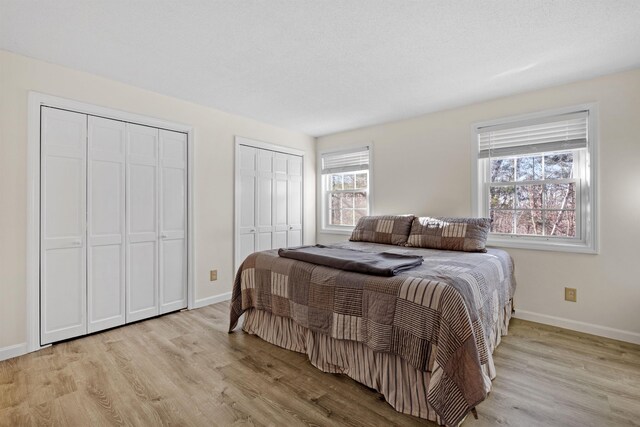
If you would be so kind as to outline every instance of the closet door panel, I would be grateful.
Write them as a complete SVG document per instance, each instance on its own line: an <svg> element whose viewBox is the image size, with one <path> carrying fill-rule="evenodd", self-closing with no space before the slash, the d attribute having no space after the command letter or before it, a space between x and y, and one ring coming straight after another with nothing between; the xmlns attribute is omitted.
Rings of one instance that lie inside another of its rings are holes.
<svg viewBox="0 0 640 427"><path fill-rule="evenodd" d="M256 244L256 233L248 233L246 234L241 234L239 237L239 246L238 250L239 254L238 259L240 264L249 255L255 252Z"/></svg>
<svg viewBox="0 0 640 427"><path fill-rule="evenodd" d="M258 219L257 226L261 228L272 228L272 191L273 181L271 177L260 176L258 179Z"/></svg>
<svg viewBox="0 0 640 427"><path fill-rule="evenodd" d="M239 184L240 184L239 193L240 204L239 229L240 235L249 232L256 227L256 188L257 150L251 147L241 146L239 148Z"/></svg>
<svg viewBox="0 0 640 427"><path fill-rule="evenodd" d="M134 161L138 160L143 161L150 161L155 164L157 162L158 142L158 129L129 123L127 123L127 153L130 161Z"/></svg>
<svg viewBox="0 0 640 427"><path fill-rule="evenodd" d="M289 175L302 177L302 157L295 155L288 155L287 160L288 170L287 172Z"/></svg>
<svg viewBox="0 0 640 427"><path fill-rule="evenodd" d="M128 165L129 173L128 181L129 185L128 191L129 209L130 233L154 233L149 237L155 239L155 235L157 230L157 196L156 192L157 186L157 168L155 164L135 163L131 160Z"/></svg>
<svg viewBox="0 0 640 427"><path fill-rule="evenodd" d="M256 204L256 230L257 234L255 251L260 251L272 249L273 239L273 177L274 177L273 168L274 153L268 150L258 149L257 183Z"/></svg>
<svg viewBox="0 0 640 427"><path fill-rule="evenodd" d="M274 248L273 243L273 232L269 231L270 232L263 232L257 233L257 238L256 251L262 251L272 249Z"/></svg>
<svg viewBox="0 0 640 427"><path fill-rule="evenodd" d="M91 161L91 183L88 195L91 202L91 230L94 237L121 236L123 224L124 198L124 162L105 161L93 158Z"/></svg>
<svg viewBox="0 0 640 427"><path fill-rule="evenodd" d="M273 225L272 222L272 208L273 178L265 173L258 176L258 182L257 203L258 207L257 224L256 224L260 231L271 231Z"/></svg>
<svg viewBox="0 0 640 427"><path fill-rule="evenodd" d="M288 168L287 161L287 155L282 153L274 153L274 196L273 200L274 206L274 231L276 234L274 241L275 247L287 247L286 238L286 232L288 228L287 210L288 198L288 185L287 172Z"/></svg>
<svg viewBox="0 0 640 427"><path fill-rule="evenodd" d="M258 189L257 196L257 228L259 232L271 232L273 228L273 206L272 202L273 196L273 180L271 177L263 176L259 176L257 180L257 185Z"/></svg>
<svg viewBox="0 0 640 427"><path fill-rule="evenodd" d="M278 174L282 174L286 175L288 173L288 169L287 160L288 155L281 153L276 153L278 152L274 153L274 173Z"/></svg>
<svg viewBox="0 0 640 427"><path fill-rule="evenodd" d="M86 241L85 237L86 215L86 158L87 116L82 114L42 107L41 122L41 211L40 296L41 345L85 334L87 329L86 316Z"/></svg>
<svg viewBox="0 0 640 427"><path fill-rule="evenodd" d="M89 258L91 262L89 282L91 283L89 305L90 320L88 332L93 332L123 324L125 319L124 312L124 290L122 274L124 270L124 266L122 262L124 255L120 243L110 245L101 245L90 248Z"/></svg>
<svg viewBox="0 0 640 427"><path fill-rule="evenodd" d="M302 182L299 178L291 177L290 176L288 184L287 215L289 225L299 229L302 223Z"/></svg>
<svg viewBox="0 0 640 427"><path fill-rule="evenodd" d="M163 220L162 224L164 232L179 232L183 239L186 226L186 176L184 168L180 169L171 167L163 167L162 174L162 184L163 188L162 195L162 216Z"/></svg>
<svg viewBox="0 0 640 427"><path fill-rule="evenodd" d="M46 213L43 217L47 239L58 238L81 238L84 242L85 206L85 159L59 156L50 153L45 160L46 164L43 172L42 195L43 209L46 209Z"/></svg>
<svg viewBox="0 0 640 427"><path fill-rule="evenodd" d="M302 197L303 193L302 182L302 157L290 155L288 158L288 187L287 210L288 232L287 243L288 247L298 246L302 245Z"/></svg>
<svg viewBox="0 0 640 427"><path fill-rule="evenodd" d="M157 245L155 241L142 241L129 244L129 259L131 261L128 267L128 274L129 282L136 285L130 287L128 291L128 321L133 321L156 315L158 314L157 294L158 290L157 285Z"/></svg>
<svg viewBox="0 0 640 427"><path fill-rule="evenodd" d="M127 234L128 238L127 251L127 272L126 289L127 323L154 316L159 314L159 304L158 221L158 144L159 132L156 128L127 124Z"/></svg>
<svg viewBox="0 0 640 427"><path fill-rule="evenodd" d="M160 244L159 249L160 259L160 314L181 309L187 307L187 216L187 139L186 134L164 130L160 130L160 199Z"/></svg>
<svg viewBox="0 0 640 427"><path fill-rule="evenodd" d="M252 232L252 229L256 227L255 214L255 198L256 176L247 174L240 177L240 207L241 211L239 228L241 233Z"/></svg>
<svg viewBox="0 0 640 427"><path fill-rule="evenodd" d="M65 249L59 247L49 250L46 258L42 260L41 291L41 331L42 335L41 344L45 344L86 334L86 281L85 270L86 248L81 247Z"/></svg>
<svg viewBox="0 0 640 427"><path fill-rule="evenodd" d="M276 231L286 231L287 227L287 211L288 189L288 181L286 175L276 175L274 185L274 223Z"/></svg>
<svg viewBox="0 0 640 427"><path fill-rule="evenodd" d="M87 208L88 230L87 277L88 329L89 333L124 324L125 320L125 164L125 122L88 116L88 161L87 183L89 188Z"/></svg>
<svg viewBox="0 0 640 427"><path fill-rule="evenodd" d="M287 246L287 231L278 231L274 232L274 248L286 248Z"/></svg>
<svg viewBox="0 0 640 427"><path fill-rule="evenodd" d="M301 246L302 244L302 234L301 230L289 230L287 233L287 245L288 247L292 247Z"/></svg>
<svg viewBox="0 0 640 427"><path fill-rule="evenodd" d="M237 268L248 255L256 251L257 245L256 237L257 229L257 186L258 151L256 148L239 145L237 153L237 190L236 199L237 197L236 207L239 211L237 216L236 233L235 262Z"/></svg>
<svg viewBox="0 0 640 427"><path fill-rule="evenodd" d="M186 278L187 274L186 267L186 248L183 239L165 239L162 243L162 254L164 262L161 265L162 288L163 312L173 311L182 308L186 308Z"/></svg>

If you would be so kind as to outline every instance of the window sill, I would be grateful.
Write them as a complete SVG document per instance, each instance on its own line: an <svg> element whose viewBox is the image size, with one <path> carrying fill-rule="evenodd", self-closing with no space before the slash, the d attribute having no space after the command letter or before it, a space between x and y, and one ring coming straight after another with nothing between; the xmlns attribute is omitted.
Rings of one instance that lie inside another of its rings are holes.
<svg viewBox="0 0 640 427"><path fill-rule="evenodd" d="M347 235L351 235L353 231L353 228L349 228L345 229L341 228L330 228L326 227L328 228L322 228L319 233L326 234Z"/></svg>
<svg viewBox="0 0 640 427"><path fill-rule="evenodd" d="M580 253L587 254L599 254L598 250L591 244L581 241L569 242L571 241L557 241L542 239L515 237L499 237L490 235L487 240L487 246L491 247L536 250L558 252Z"/></svg>

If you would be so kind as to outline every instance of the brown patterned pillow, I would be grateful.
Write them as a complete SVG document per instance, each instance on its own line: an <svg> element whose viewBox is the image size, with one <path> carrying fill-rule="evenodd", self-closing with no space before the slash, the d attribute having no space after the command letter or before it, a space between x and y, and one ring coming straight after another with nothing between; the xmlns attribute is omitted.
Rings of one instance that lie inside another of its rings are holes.
<svg viewBox="0 0 640 427"><path fill-rule="evenodd" d="M366 216L360 218L350 237L350 241L359 241L398 245L405 245L407 241L414 217L413 215L403 215L401 216Z"/></svg>
<svg viewBox="0 0 640 427"><path fill-rule="evenodd" d="M407 246L457 251L476 252L486 252L485 246L491 224L491 218L452 218L440 217L436 218L428 217L416 217L413 222L410 234L407 241Z"/></svg>

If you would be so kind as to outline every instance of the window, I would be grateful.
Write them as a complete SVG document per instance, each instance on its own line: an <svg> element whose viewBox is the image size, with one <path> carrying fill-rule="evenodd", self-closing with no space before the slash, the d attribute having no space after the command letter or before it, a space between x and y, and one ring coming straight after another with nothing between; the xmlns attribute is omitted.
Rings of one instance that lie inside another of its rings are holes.
<svg viewBox="0 0 640 427"><path fill-rule="evenodd" d="M595 252L595 200L593 155L595 142L592 134L593 106L550 114L545 114L527 118L476 125L476 143L478 168L477 205L479 215L493 219L489 241L493 245L539 249L552 249L585 252Z"/></svg>
<svg viewBox="0 0 640 427"><path fill-rule="evenodd" d="M321 171L323 226L323 230L350 232L361 217L369 214L370 206L370 189L369 146L350 150L329 152L321 154Z"/></svg>

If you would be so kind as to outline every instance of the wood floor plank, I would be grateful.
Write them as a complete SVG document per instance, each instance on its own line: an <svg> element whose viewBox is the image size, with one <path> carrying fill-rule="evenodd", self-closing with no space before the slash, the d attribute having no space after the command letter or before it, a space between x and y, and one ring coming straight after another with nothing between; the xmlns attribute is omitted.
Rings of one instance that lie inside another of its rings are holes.
<svg viewBox="0 0 640 427"><path fill-rule="evenodd" d="M16 405L7 407L4 409L0 409L0 427L29 426L34 424L28 402L26 402Z"/></svg>
<svg viewBox="0 0 640 427"><path fill-rule="evenodd" d="M171 314L58 344L46 349L0 363L0 427L52 425L73 426L179 426L312 426L433 425L428 422L396 412L382 398L380 394L342 375L324 373L311 366L305 355L278 348L256 337L238 331L228 335L228 303L221 303L200 309ZM474 427L495 426L609 426L640 425L640 346L513 319L509 333L494 353L497 374L490 397L478 406L479 420L468 417L463 424Z"/></svg>
<svg viewBox="0 0 640 427"><path fill-rule="evenodd" d="M77 391L76 392L65 395L57 399L59 403L65 419L65 425L74 426L78 426L93 425L91 416L87 410L81 397L81 392Z"/></svg>

